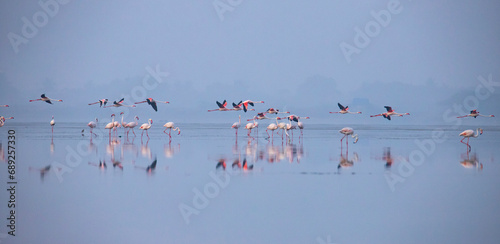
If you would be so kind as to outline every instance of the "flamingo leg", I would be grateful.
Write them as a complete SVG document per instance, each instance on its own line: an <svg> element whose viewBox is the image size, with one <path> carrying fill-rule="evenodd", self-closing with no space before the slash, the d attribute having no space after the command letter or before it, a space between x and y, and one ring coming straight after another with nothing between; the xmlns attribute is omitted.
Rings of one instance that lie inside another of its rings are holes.
<svg viewBox="0 0 500 244"><path fill-rule="evenodd" d="M170 128L169 133L169 138L171 138L171 134L172 128Z"/></svg>
<svg viewBox="0 0 500 244"><path fill-rule="evenodd" d="M148 130L146 130L147 136L149 140Z"/></svg>

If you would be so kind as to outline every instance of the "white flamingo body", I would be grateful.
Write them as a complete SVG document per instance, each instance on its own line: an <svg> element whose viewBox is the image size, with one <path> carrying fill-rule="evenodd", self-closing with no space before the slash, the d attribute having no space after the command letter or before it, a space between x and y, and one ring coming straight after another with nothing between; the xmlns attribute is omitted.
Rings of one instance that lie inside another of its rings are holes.
<svg viewBox="0 0 500 244"><path fill-rule="evenodd" d="M90 126L90 133L92 136L92 134L96 135L97 134L93 133L93 128L96 128L97 126L98 118L95 118L95 121L91 121L87 124L88 126L89 128Z"/></svg>
<svg viewBox="0 0 500 244"><path fill-rule="evenodd" d="M236 134L237 137L239 127L241 126L241 115L239 115L239 121L234 123L232 123L234 124L230 127L236 130L235 134Z"/></svg>
<svg viewBox="0 0 500 244"><path fill-rule="evenodd" d="M112 118L112 122L108 123L105 127L105 129L109 129L109 137L111 137L111 129L115 128L114 127L114 120L115 114L112 114L111 116Z"/></svg>
<svg viewBox="0 0 500 244"><path fill-rule="evenodd" d="M51 119L50 124L52 128L52 135L53 133L53 128L55 124L54 116L52 116L52 121Z"/></svg>
<svg viewBox="0 0 500 244"><path fill-rule="evenodd" d="M277 128L278 130L278 125L274 123L272 123L268 125L266 129L266 133L268 134L268 137L272 137L273 140L274 132ZM271 136L269 136L268 130L271 130Z"/></svg>
<svg viewBox="0 0 500 244"><path fill-rule="evenodd" d="M264 101L258 101L246 100L242 102L243 108L245 113L246 111L247 113L248 107L248 105L254 106L255 103L264 103Z"/></svg>
<svg viewBox="0 0 500 244"><path fill-rule="evenodd" d="M459 134L459 136L463 136L463 140L462 138L461 143L466 144L468 148L468 152L470 152L471 148L471 146L469 144L469 139L472 137L476 138L480 135L482 135L483 131L481 128L477 128L476 133L475 135L473 130L466 130ZM463 142L463 141L466 137L467 139L467 143Z"/></svg>
<svg viewBox="0 0 500 244"><path fill-rule="evenodd" d="M164 131L165 135L166 134L166 130L169 129L170 129L168 134L169 136L170 139L171 137L171 133L172 129L174 131L178 131L178 136L181 132L182 131L178 128L180 127L175 127L174 122L168 122L163 125L165 127L166 127Z"/></svg>
<svg viewBox="0 0 500 244"><path fill-rule="evenodd" d="M340 130L339 129L339 134L340 133L345 135L340 140L342 144L342 141L345 137L346 139L346 145L348 145L348 141L346 137L350 135L353 137L351 138L355 138L354 144L355 143L357 143L358 139L358 135L356 134L354 134L354 130L352 128L348 127L345 127Z"/></svg>
<svg viewBox="0 0 500 244"><path fill-rule="evenodd" d="M138 121L139 119L137 115L136 117L135 115L134 120L135 121L127 123L124 127L130 129L127 132L127 136L130 131L131 129L135 137L135 133L133 129L138 125Z"/></svg>
<svg viewBox="0 0 500 244"><path fill-rule="evenodd" d="M148 131L151 127L153 122L151 118L150 120L149 118L148 123L145 123L141 125L139 129L143 130L141 135L141 139L142 141L142 137L145 130L147 134L148 139L149 138Z"/></svg>

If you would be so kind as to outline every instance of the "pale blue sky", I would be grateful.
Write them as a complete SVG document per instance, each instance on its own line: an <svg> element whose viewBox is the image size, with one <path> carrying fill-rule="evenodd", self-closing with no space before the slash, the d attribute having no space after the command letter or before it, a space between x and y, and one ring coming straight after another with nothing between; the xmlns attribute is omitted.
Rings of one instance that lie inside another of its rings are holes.
<svg viewBox="0 0 500 244"><path fill-rule="evenodd" d="M136 89L148 73L145 68L158 66L171 74L156 89L148 91L146 97L171 101L169 105L160 106L158 114L143 104L131 112L144 117L180 121L233 121L237 114L205 113L216 107L215 100L236 101L250 99L267 101L255 107L259 112L274 107L289 110L299 115L315 117L309 122L328 123L336 119L348 123L387 123L382 118L369 118L368 114L384 112L383 105L390 105L400 112L410 112L413 116L390 121L396 123L443 123L442 113L455 104L462 104L467 96L474 96L474 90L480 83L476 77L492 75L493 81L500 82L500 27L500 3L491 1L399 1L399 13L392 14L389 23L370 38L370 43L347 61L340 47L341 42L355 46L356 28L363 30L374 21L373 12L387 11L392 1L325 1L243 1L220 16L211 1L69 1L54 12L25 43L19 45L17 54L9 39L10 32L23 37L23 16L33 23L33 16L43 21L42 7L35 1L9 1L0 3L0 83L0 104L9 104L12 108L1 108L0 115L16 116L16 121L49 121L52 113L61 121L90 121L94 116L107 117L112 112L85 105L101 98L116 100ZM488 99L479 100L479 112L500 116L500 86L496 86ZM337 101L364 111L362 116L336 117L327 113L338 110ZM65 101L61 104L28 103L29 99L38 98L41 93ZM479 123L498 124L497 119L482 118Z"/></svg>

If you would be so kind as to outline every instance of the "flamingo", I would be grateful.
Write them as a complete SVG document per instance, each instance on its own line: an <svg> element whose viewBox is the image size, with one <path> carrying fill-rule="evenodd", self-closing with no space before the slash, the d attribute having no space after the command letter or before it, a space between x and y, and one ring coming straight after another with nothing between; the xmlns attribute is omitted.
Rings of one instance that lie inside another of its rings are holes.
<svg viewBox="0 0 500 244"><path fill-rule="evenodd" d="M0 107L9 107L9 105L0 105Z"/></svg>
<svg viewBox="0 0 500 244"><path fill-rule="evenodd" d="M106 105L108 101L108 99L100 99L102 100L97 100L99 101L92 103L90 103L87 105L100 104L100 107L102 107Z"/></svg>
<svg viewBox="0 0 500 244"><path fill-rule="evenodd" d="M135 121L127 123L124 127L130 129L127 132L127 138L130 131L131 129L134 135L135 136L136 136L134 131L133 128L138 125L138 122L139 118L140 117L136 116L135 115L134 120Z"/></svg>
<svg viewBox="0 0 500 244"><path fill-rule="evenodd" d="M168 122L163 125L163 126L167 128L164 131L165 134L167 134L166 131L168 129L170 129L168 134L170 139L171 139L171 132L172 130L177 131L178 131L178 136L181 132L181 131L178 126L174 128L174 122Z"/></svg>
<svg viewBox="0 0 500 244"><path fill-rule="evenodd" d="M137 107L134 105L127 105L123 104L124 98L120 99L117 103L117 101L114 101L113 104L114 105L104 106L104 108L115 107Z"/></svg>
<svg viewBox="0 0 500 244"><path fill-rule="evenodd" d="M278 129L278 125L274 123L272 123L268 125L266 131L267 135L268 133L268 138L271 137L272 137L272 141L273 140L274 130ZM272 131L271 136L269 136L268 130L271 130Z"/></svg>
<svg viewBox="0 0 500 244"><path fill-rule="evenodd" d="M259 113L255 116L254 115L253 119L249 119L246 121L258 120L269 119L271 119L265 116L266 113L261 113L263 112Z"/></svg>
<svg viewBox="0 0 500 244"><path fill-rule="evenodd" d="M291 121L294 119L288 118L289 120L289 124L286 124L285 131L286 134L289 140L290 140L289 133L288 135L287 131L292 130L292 138L293 136L293 130L296 129L296 126L291 124Z"/></svg>
<svg viewBox="0 0 500 244"><path fill-rule="evenodd" d="M251 137L250 134L252 129L255 128L255 120L254 123L248 123L245 125L245 129L249 130L248 131L248 132L247 136L253 139L252 135Z"/></svg>
<svg viewBox="0 0 500 244"><path fill-rule="evenodd" d="M348 137L346 136L350 135L353 137L351 138L355 138L354 143L357 143L358 139L358 135L356 134L354 134L354 130L352 128L348 127L345 127L340 130L339 129L339 133L345 134L344 135L340 141L342 146L342 141L345 137L346 139L346 147L348 144Z"/></svg>
<svg viewBox="0 0 500 244"><path fill-rule="evenodd" d="M96 137L98 135L94 133L93 132L93 128L97 127L98 118L95 118L95 123L94 121L90 121L87 125L88 125L89 128L90 126L90 131L91 137L93 133Z"/></svg>
<svg viewBox="0 0 500 244"><path fill-rule="evenodd" d="M40 101L44 101L50 104L52 104L51 100L52 101L62 102L62 100L51 99L51 98L45 96L45 94L42 94L40 99L30 100L29 101L29 102Z"/></svg>
<svg viewBox="0 0 500 244"><path fill-rule="evenodd" d="M337 112L329 112L332 113L337 113L344 114L348 113L353 114L361 114L361 112L351 112L347 110L349 109L348 106L345 106L345 107L339 103L338 102L338 106L341 110Z"/></svg>
<svg viewBox="0 0 500 244"><path fill-rule="evenodd" d="M290 112L287 111L283 112L279 112L279 111L278 109L270 108L266 111L266 113L271 114L285 113L289 114Z"/></svg>
<svg viewBox="0 0 500 244"><path fill-rule="evenodd" d="M218 101L216 101L216 105L217 104L219 108L217 109L208 110L208 112L219 111L231 111L234 109L230 109L226 108L227 104L227 101L225 100L221 103Z"/></svg>
<svg viewBox="0 0 500 244"><path fill-rule="evenodd" d="M111 138L111 129L115 128L114 127L114 122L115 122L114 120L115 114L113 114L111 115L112 119L112 122L108 123L105 127L105 129L109 129L109 138Z"/></svg>
<svg viewBox="0 0 500 244"><path fill-rule="evenodd" d="M456 117L458 118L471 117L472 117L476 118L477 116L488 117L496 117L493 115L483 115L478 112L475 109L469 112L471 113L463 116Z"/></svg>
<svg viewBox="0 0 500 244"><path fill-rule="evenodd" d="M157 111L157 102L159 103L163 103L167 104L170 102L166 101L155 101L155 100L151 98L148 98L144 101L136 102L135 104L145 103L146 102L150 105L151 105L154 110Z"/></svg>
<svg viewBox="0 0 500 244"><path fill-rule="evenodd" d="M53 130L55 123L54 116L52 116L52 121L51 119L50 124L52 128L52 136L53 134Z"/></svg>
<svg viewBox="0 0 500 244"><path fill-rule="evenodd" d="M468 147L468 152L472 151L471 150L471 146L469 144L469 138L472 137L476 138L477 137L480 135L482 135L483 131L481 128L477 128L476 133L475 135L473 130L466 130L459 134L459 136L463 136L464 137L461 141L461 143L466 144ZM466 137L467 139L467 143L463 142L463 141Z"/></svg>
<svg viewBox="0 0 500 244"><path fill-rule="evenodd" d="M235 111L239 111L243 110L242 106L243 104L241 100L238 104L233 103L235 102L232 103L233 107L232 111L233 110ZM255 111L255 109L247 109L250 111Z"/></svg>
<svg viewBox="0 0 500 244"><path fill-rule="evenodd" d="M234 123L233 124L231 127L232 128L234 128L236 132L235 133L237 137L238 133L238 130L241 125L241 115L239 115L239 121Z"/></svg>
<svg viewBox="0 0 500 244"><path fill-rule="evenodd" d="M145 123L140 126L140 129L143 130L141 136L141 140L142 142L142 138L144 131L146 131L148 139L149 139L148 131L151 127L153 122L152 119L149 119L148 122L150 123Z"/></svg>
<svg viewBox="0 0 500 244"><path fill-rule="evenodd" d="M0 116L0 127L3 127L5 123L6 120L9 119L14 119L14 117L4 118L6 117Z"/></svg>
<svg viewBox="0 0 500 244"><path fill-rule="evenodd" d="M278 129L281 129L282 130L282 134L281 135L283 140L283 131L284 131L286 127L286 123L283 122L279 123L278 124L278 120L282 120L280 119L282 118L278 117L276 118L276 122Z"/></svg>
<svg viewBox="0 0 500 244"><path fill-rule="evenodd" d="M304 124L303 123L299 121L298 123L297 121L297 126L300 130L301 134L301 138L303 135Z"/></svg>
<svg viewBox="0 0 500 244"><path fill-rule="evenodd" d="M310 117L300 117L296 115L289 115L289 116L278 118L279 119L287 119L291 121L299 122L299 119L310 119Z"/></svg>
<svg viewBox="0 0 500 244"><path fill-rule="evenodd" d="M264 101L256 101L246 100L242 102L243 106L244 112L247 112L248 108L248 105L254 106L255 103L264 103Z"/></svg>
<svg viewBox="0 0 500 244"><path fill-rule="evenodd" d="M404 115L411 115L408 113L397 113L389 106L384 106L385 109L386 107L387 112L385 113L374 115L369 116L372 117L382 116L387 119L390 120L391 120L391 117L389 116L398 116L402 117Z"/></svg>

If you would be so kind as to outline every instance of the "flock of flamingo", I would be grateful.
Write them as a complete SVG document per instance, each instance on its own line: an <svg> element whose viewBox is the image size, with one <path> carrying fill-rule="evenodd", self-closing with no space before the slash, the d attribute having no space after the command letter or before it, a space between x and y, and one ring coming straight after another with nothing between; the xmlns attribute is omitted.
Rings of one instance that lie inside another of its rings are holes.
<svg viewBox="0 0 500 244"><path fill-rule="evenodd" d="M250 134L253 129L258 129L259 125L257 121L267 119L276 121L276 123L271 123L266 127L267 138L273 140L274 136L274 130L279 135L279 131L282 131L281 136L283 140L284 134L290 140L289 131L293 132L297 128L301 130L301 137L303 134L304 125L299 119L309 119L309 117L300 117L296 115L290 115L283 117L278 117L270 118L265 115L289 114L288 110L281 113L278 109L270 108L263 112L259 112L256 116L246 121L251 121L244 126L244 129L248 130L247 137L254 139ZM128 138L130 130L135 135L134 128L138 125L139 117L135 116L133 122L124 122L124 113L121 112L122 117L121 122L115 121L115 114L111 115L112 120L104 128L109 130L109 137L111 140L111 131L116 135L117 128L123 127ZM222 102L216 101L218 108L209 110L207 112L222 111L256 111L249 107L259 103L264 103L264 101L241 100L239 103L232 103L232 108L227 108L227 100ZM163 103L168 104L168 101L159 101L149 98L143 101L137 102L133 105L124 104L124 98L117 101L113 101L113 104L107 106L108 99L102 99L87 105L99 104L101 108L118 107L136 107L136 104L146 103L152 107L155 111L158 111L157 103ZM466 145L470 151L469 139L472 137L476 138L484 132L481 128L477 128L476 133L472 130L465 130L458 135L464 137L460 142ZM397 113L389 106L384 106L386 112L379 114L369 116L376 117L381 116L389 120L393 117L400 117L411 114L407 113ZM355 139L354 143L358 142L358 135L354 134L354 130L348 126L338 131L345 136L340 139L341 145L344 138L346 138L346 145L348 144L346 136L350 136ZM168 135L171 141L171 130L181 133L180 127L175 127L173 122L167 122L162 126L166 128L163 132ZM30 100L28 102L42 101L51 104L54 102L63 102L62 100L49 98L44 93L38 99ZM338 103L339 111L329 113L348 114L360 114L363 112L353 112L349 111L349 107ZM141 141L145 131L149 140L148 130L152 127L153 120L148 118L148 123L144 123L138 128L142 130ZM461 118L471 117L476 119L478 116L485 117L496 117L493 115L485 115L481 114L476 110L472 110L469 114L456 117ZM97 136L92 130L98 126L98 117L94 121L90 121L87 125L90 129L90 136ZM232 124L231 128L235 129L236 138L238 135L238 130L241 126L241 115L239 115L239 121ZM0 116L0 128L4 125L7 120L15 118ZM53 132L55 124L54 115L50 123ZM289 124L282 122L280 123L279 120L288 120ZM0 107L9 107L9 105L0 105ZM296 123L292 125L292 121ZM467 142L463 141L467 138ZM270 129L271 135L269 133Z"/></svg>

